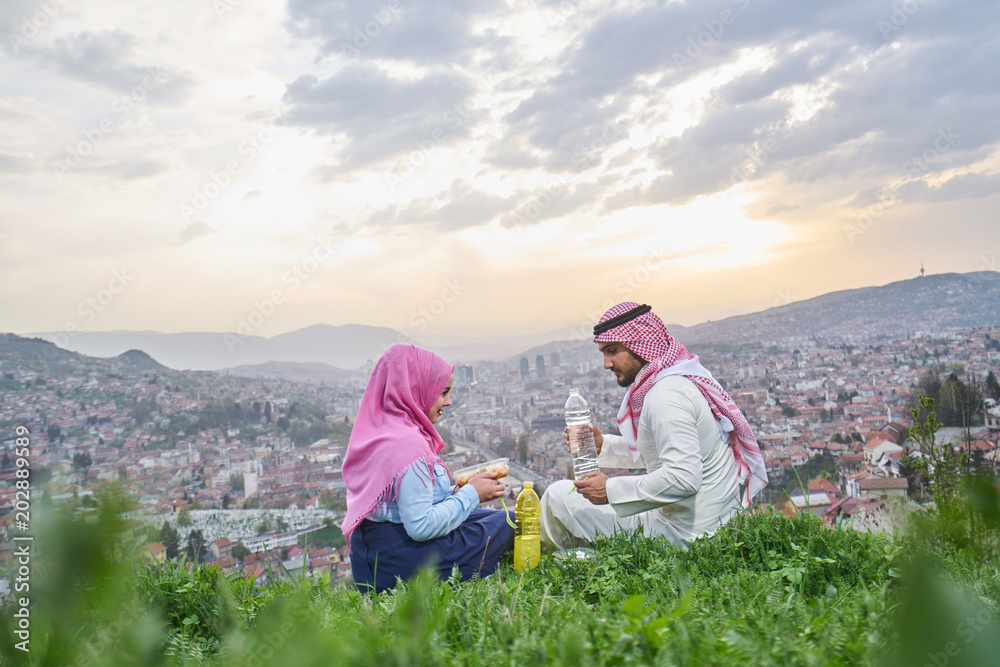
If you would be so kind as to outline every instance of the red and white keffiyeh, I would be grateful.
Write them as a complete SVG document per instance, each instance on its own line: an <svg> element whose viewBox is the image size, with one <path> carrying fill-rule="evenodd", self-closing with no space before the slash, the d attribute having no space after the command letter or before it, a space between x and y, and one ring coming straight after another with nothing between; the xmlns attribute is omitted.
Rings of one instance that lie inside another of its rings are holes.
<svg viewBox="0 0 1000 667"><path fill-rule="evenodd" d="M620 430L633 454L637 455L636 441L639 421L645 397L651 387L662 377L679 374L691 380L706 399L715 417L728 435L728 442L735 456L740 484L749 479L742 497L743 507L749 507L752 499L768 482L764 460L749 424L739 408L728 394L687 348L670 335L662 320L652 312L647 312L594 337L594 343L616 342L623 345L646 362L626 394L618 418ZM613 307L601 317L601 324L641 306L633 302L624 302Z"/></svg>

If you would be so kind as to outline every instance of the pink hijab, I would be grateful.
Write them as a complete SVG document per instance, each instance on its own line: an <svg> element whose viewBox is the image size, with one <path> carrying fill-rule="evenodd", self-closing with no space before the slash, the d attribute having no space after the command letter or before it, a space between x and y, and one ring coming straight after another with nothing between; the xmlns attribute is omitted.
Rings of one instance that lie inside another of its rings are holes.
<svg viewBox="0 0 1000 667"><path fill-rule="evenodd" d="M395 499L402 476L412 463L418 462L427 466L432 478L435 461L443 464L438 455L444 444L429 418L427 413L445 389L453 372L453 366L431 352L411 345L395 345L385 352L376 364L365 390L341 471L347 487L347 514L341 527L349 546L352 532L368 515L384 503Z"/></svg>

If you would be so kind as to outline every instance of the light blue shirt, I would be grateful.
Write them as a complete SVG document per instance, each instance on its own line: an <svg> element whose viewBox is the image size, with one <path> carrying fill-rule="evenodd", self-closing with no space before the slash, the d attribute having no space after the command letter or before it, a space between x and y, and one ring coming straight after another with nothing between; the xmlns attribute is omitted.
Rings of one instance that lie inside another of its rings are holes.
<svg viewBox="0 0 1000 667"><path fill-rule="evenodd" d="M434 463L434 479L430 481L426 467L422 462L413 462L400 481L398 496L395 502L386 502L367 517L370 521L402 523L409 537L416 541L424 541L443 536L458 527L479 504L478 492L469 484L453 494L451 480L445 467L438 463Z"/></svg>

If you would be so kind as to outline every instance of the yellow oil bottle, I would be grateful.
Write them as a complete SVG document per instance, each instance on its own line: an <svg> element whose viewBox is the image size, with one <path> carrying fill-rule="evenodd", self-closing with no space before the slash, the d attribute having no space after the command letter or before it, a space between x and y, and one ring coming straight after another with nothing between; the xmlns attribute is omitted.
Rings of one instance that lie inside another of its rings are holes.
<svg viewBox="0 0 1000 667"><path fill-rule="evenodd" d="M516 501L515 510L514 566L519 571L536 567L540 560L540 501L533 489L532 481L526 481Z"/></svg>

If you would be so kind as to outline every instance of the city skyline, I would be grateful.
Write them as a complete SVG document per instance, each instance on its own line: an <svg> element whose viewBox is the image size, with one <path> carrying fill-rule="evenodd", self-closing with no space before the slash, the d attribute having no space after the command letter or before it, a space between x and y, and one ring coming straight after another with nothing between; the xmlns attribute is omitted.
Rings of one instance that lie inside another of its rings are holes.
<svg viewBox="0 0 1000 667"><path fill-rule="evenodd" d="M1000 243L993 215L999 201L1000 82L995 67L1000 11L994 3L852 2L814 8L785 0L735 0L715 5L571 2L428 6L401 0L382 3L244 0L74 7L71 3L13 0L0 19L0 198L0 295L6 332L131 330L231 332L256 312L252 335L269 337L317 324L383 326L407 333L482 335L594 321L608 302L632 300L651 304L666 322L689 326L843 290L885 284L928 273L1000 271Z"/></svg>

